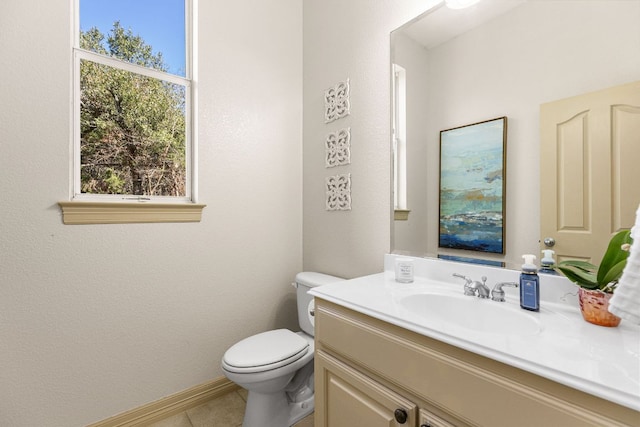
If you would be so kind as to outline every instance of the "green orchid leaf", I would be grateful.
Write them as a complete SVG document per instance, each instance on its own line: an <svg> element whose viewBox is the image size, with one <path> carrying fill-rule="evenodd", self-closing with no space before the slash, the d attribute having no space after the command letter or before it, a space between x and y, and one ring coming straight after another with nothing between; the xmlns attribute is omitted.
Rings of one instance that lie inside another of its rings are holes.
<svg viewBox="0 0 640 427"><path fill-rule="evenodd" d="M596 283L574 282L577 283L575 284L585 289L594 290L599 289L599 285Z"/></svg>
<svg viewBox="0 0 640 427"><path fill-rule="evenodd" d="M601 263L599 267L589 262L577 260L569 260L560 262L556 268L570 280L579 286L588 289L599 289L611 292L622 274L626 264L629 252L621 248L625 244L631 244L633 240L630 235L630 230L622 230L614 235L611 239ZM611 283L613 284L608 290L607 287Z"/></svg>
<svg viewBox="0 0 640 427"><path fill-rule="evenodd" d="M626 257L625 259L616 264L610 268L607 274L603 277L602 281L598 280L599 284L606 286L608 283L616 281L617 282L620 278L626 265Z"/></svg>
<svg viewBox="0 0 640 427"><path fill-rule="evenodd" d="M615 275L615 271L611 273L609 271L623 261L622 270L630 252L622 249L622 245L626 243L631 243L632 241L629 230L622 230L614 235L611 239L598 270L597 281L605 287L609 282L605 281L607 277Z"/></svg>
<svg viewBox="0 0 640 427"><path fill-rule="evenodd" d="M558 264L558 267L570 267L579 269L587 272L591 272L596 273L599 268L595 265L586 261L574 260L566 260L568 261L563 261Z"/></svg>
<svg viewBox="0 0 640 427"><path fill-rule="evenodd" d="M598 287L595 273L583 270L579 267L567 265L558 265L557 267L568 279L582 287L589 289L594 289Z"/></svg>

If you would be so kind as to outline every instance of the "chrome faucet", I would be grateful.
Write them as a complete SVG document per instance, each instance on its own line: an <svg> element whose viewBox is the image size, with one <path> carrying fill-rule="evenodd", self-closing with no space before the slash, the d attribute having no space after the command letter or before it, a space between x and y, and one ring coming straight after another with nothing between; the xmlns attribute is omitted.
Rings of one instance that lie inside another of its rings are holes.
<svg viewBox="0 0 640 427"><path fill-rule="evenodd" d="M453 273L453 276L456 277L461 278L465 280L464 290L464 294L470 296L474 296L476 295L480 298L485 299L489 297L490 290L486 285L487 276L482 276L482 282L478 281L474 281L467 277L463 275L457 273Z"/></svg>
<svg viewBox="0 0 640 427"><path fill-rule="evenodd" d="M491 296L493 301L504 302L505 300L505 291L501 288L505 286L509 287L513 287L517 288L518 287L518 283L514 282L502 282L495 285L493 290L491 292Z"/></svg>

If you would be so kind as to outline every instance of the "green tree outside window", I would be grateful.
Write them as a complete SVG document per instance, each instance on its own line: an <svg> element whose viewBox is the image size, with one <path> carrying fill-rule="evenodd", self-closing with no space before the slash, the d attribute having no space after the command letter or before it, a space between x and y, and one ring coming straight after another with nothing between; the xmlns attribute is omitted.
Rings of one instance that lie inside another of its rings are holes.
<svg viewBox="0 0 640 427"><path fill-rule="evenodd" d="M80 59L80 184L82 193L101 194L116 194L146 196L186 196L186 132L185 105L186 87L178 84L97 63L87 59ZM130 30L125 30L117 21L107 36L94 27L80 33L80 48L144 67L166 72L167 68L163 60L162 53L154 53L151 46Z"/></svg>

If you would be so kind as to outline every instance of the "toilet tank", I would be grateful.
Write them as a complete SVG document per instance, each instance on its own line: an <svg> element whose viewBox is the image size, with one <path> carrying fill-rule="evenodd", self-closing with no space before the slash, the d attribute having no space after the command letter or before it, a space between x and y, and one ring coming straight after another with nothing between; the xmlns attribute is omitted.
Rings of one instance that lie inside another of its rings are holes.
<svg viewBox="0 0 640 427"><path fill-rule="evenodd" d="M341 278L320 273L312 272L301 272L296 275L294 286L297 288L297 303L299 324L302 330L309 335L314 336L314 318L313 314L314 306L314 297L308 293L308 290L313 287L324 285L345 280Z"/></svg>

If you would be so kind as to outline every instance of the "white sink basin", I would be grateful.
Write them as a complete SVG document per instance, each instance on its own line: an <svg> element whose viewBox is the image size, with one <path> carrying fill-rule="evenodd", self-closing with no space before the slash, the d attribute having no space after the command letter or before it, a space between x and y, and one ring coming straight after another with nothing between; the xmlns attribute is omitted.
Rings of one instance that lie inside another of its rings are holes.
<svg viewBox="0 0 640 427"><path fill-rule="evenodd" d="M430 293L421 293L403 297L399 301L401 306L413 314L422 318L427 322L426 326L436 327L441 326L454 326L482 333L533 335L539 333L541 329L539 320L535 314L523 310L518 306L514 306L513 302L496 302L489 299L482 299L471 296Z"/></svg>

